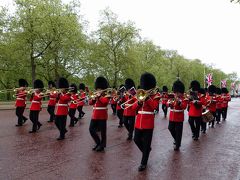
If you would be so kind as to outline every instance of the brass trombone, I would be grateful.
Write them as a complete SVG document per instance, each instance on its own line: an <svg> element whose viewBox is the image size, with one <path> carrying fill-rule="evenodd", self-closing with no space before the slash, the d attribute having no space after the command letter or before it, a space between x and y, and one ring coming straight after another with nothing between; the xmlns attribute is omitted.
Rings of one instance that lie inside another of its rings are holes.
<svg viewBox="0 0 240 180"><path fill-rule="evenodd" d="M101 96L107 97L111 97L113 96L111 95L116 93L116 90L112 88L107 88L103 90L92 91L94 92L90 91L89 93L89 97L90 99L94 99Z"/></svg>

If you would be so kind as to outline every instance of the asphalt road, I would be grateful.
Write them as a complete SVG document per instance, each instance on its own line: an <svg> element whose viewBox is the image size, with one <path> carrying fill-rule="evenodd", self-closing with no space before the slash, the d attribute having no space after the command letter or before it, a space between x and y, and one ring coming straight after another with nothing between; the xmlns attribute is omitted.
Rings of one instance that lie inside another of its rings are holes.
<svg viewBox="0 0 240 180"><path fill-rule="evenodd" d="M40 121L43 125L38 133L34 134L27 133L31 128L31 123L29 119L23 127L15 127L16 121L15 110L0 110L0 180L15 179L28 179L35 180L42 179L47 180L74 179L98 179L121 180L135 179L180 180L240 180L240 99L233 98L229 105L228 117L226 121L221 123L214 128L207 129L207 134L202 134L199 141L192 141L190 128L186 118L184 126L182 146L179 152L173 151L172 138L168 130L168 120L163 118L162 110L155 118L155 126L152 144L152 149L149 160L147 170L139 173L137 170L141 159L141 154L134 142L126 141L127 136L127 132L125 128L117 129L118 121L117 117L113 116L109 107L109 118L107 128L107 147L105 152L99 153L90 150L94 144L88 131L91 113L91 107L83 107L86 114L84 118L74 128L68 128L68 132L64 141L57 141L58 131L53 123L47 123L48 115L45 108L40 113ZM28 116L29 112L27 109L24 115Z"/></svg>

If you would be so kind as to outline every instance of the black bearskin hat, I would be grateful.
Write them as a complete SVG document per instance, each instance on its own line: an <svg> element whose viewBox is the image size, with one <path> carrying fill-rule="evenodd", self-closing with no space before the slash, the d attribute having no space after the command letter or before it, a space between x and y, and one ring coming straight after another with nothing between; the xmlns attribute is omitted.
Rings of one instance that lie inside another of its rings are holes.
<svg viewBox="0 0 240 180"><path fill-rule="evenodd" d="M126 90L128 90L132 88L133 87L135 87L135 84L133 80L129 78L128 77L125 81L125 86Z"/></svg>
<svg viewBox="0 0 240 180"><path fill-rule="evenodd" d="M193 80L190 84L190 88L188 88L193 90L191 91L199 91L200 87L200 83L196 80Z"/></svg>
<svg viewBox="0 0 240 180"><path fill-rule="evenodd" d="M206 92L204 88L200 88L199 91L200 94L206 94Z"/></svg>
<svg viewBox="0 0 240 180"><path fill-rule="evenodd" d="M216 86L212 85L211 84L208 88L208 92L214 94L216 91Z"/></svg>
<svg viewBox="0 0 240 180"><path fill-rule="evenodd" d="M70 92L78 93L77 92L77 87L75 83L74 83L70 85Z"/></svg>
<svg viewBox="0 0 240 180"><path fill-rule="evenodd" d="M18 84L19 82L19 87L27 87L28 86L28 82L24 79L19 79Z"/></svg>
<svg viewBox="0 0 240 180"><path fill-rule="evenodd" d="M156 80L153 74L149 73L145 72L147 73L142 74L140 80L140 85L141 89L148 90L156 87Z"/></svg>
<svg viewBox="0 0 240 180"><path fill-rule="evenodd" d="M220 95L221 93L221 89L217 87L216 90L216 94Z"/></svg>
<svg viewBox="0 0 240 180"><path fill-rule="evenodd" d="M65 89L69 88L69 83L67 79L62 77L60 79L59 77L58 84L58 88L63 89Z"/></svg>
<svg viewBox="0 0 240 180"><path fill-rule="evenodd" d="M174 93L179 92L180 93L184 93L185 89L185 87L183 83L179 80L175 81L173 84L173 88L172 89Z"/></svg>
<svg viewBox="0 0 240 180"><path fill-rule="evenodd" d="M44 88L43 82L40 80L38 79L34 81L34 89L40 89Z"/></svg>
<svg viewBox="0 0 240 180"><path fill-rule="evenodd" d="M84 83L80 83L79 86L80 91L81 90L85 90L85 84Z"/></svg>
<svg viewBox="0 0 240 180"><path fill-rule="evenodd" d="M228 93L228 89L226 88L222 88L222 93L223 93L227 94Z"/></svg>
<svg viewBox="0 0 240 180"><path fill-rule="evenodd" d="M162 88L163 92L168 92L168 90L167 86L163 86Z"/></svg>
<svg viewBox="0 0 240 180"><path fill-rule="evenodd" d="M102 89L103 90L109 87L109 85L107 79L101 76L97 77L97 79L95 81L95 89Z"/></svg>
<svg viewBox="0 0 240 180"><path fill-rule="evenodd" d="M56 85L54 81L48 81L48 86L52 85L50 86L55 87L56 87Z"/></svg>

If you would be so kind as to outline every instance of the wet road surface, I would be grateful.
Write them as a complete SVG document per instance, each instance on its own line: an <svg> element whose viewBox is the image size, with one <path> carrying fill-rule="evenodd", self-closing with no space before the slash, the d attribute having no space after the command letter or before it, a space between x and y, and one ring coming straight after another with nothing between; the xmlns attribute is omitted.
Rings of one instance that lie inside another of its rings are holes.
<svg viewBox="0 0 240 180"><path fill-rule="evenodd" d="M57 141L58 132L54 124L47 122L49 116L44 108L41 112L39 120L43 125L37 134L29 134L28 131L31 130L31 123L29 119L23 127L15 127L16 121L15 110L0 110L0 180L13 179L36 179L53 180L68 179L72 180L79 179L99 179L122 180L134 179L181 180L240 180L240 99L234 99L229 103L228 117L226 121L221 123L214 128L208 129L205 135L202 134L199 141L193 141L191 137L191 133L189 125L186 119L184 124L182 146L179 152L173 151L173 141L168 129L168 120L163 118L162 110L156 117L151 151L147 170L139 173L137 170L141 159L141 154L134 143L126 140L127 136L127 132L125 128L117 128L118 124L118 118L113 116L109 107L109 118L107 126L107 147L105 151L100 153L92 151L93 141L88 131L91 113L91 107L83 107L86 113L84 117L75 127L69 128L64 141ZM27 109L24 114L28 116L29 112Z"/></svg>

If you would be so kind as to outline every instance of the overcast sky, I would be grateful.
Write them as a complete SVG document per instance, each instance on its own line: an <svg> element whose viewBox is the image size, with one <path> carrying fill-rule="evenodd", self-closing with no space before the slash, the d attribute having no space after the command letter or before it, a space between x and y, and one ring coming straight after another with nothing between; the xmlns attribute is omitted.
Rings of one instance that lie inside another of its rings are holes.
<svg viewBox="0 0 240 180"><path fill-rule="evenodd" d="M234 71L240 76L240 8L240 4L230 3L229 0L81 0L82 9L81 15L84 15L84 19L88 21L90 30L95 30L97 26L99 18L99 11L108 7L119 16L119 21L125 21L130 20L136 23L136 27L141 29L141 36L153 41L155 44L160 46L164 49L171 49L176 50L187 58L192 59L199 59L208 64L214 64L216 68L220 69L227 73ZM0 0L1 5L11 4L11 0ZM64 2L68 2L70 0L64 0Z"/></svg>

